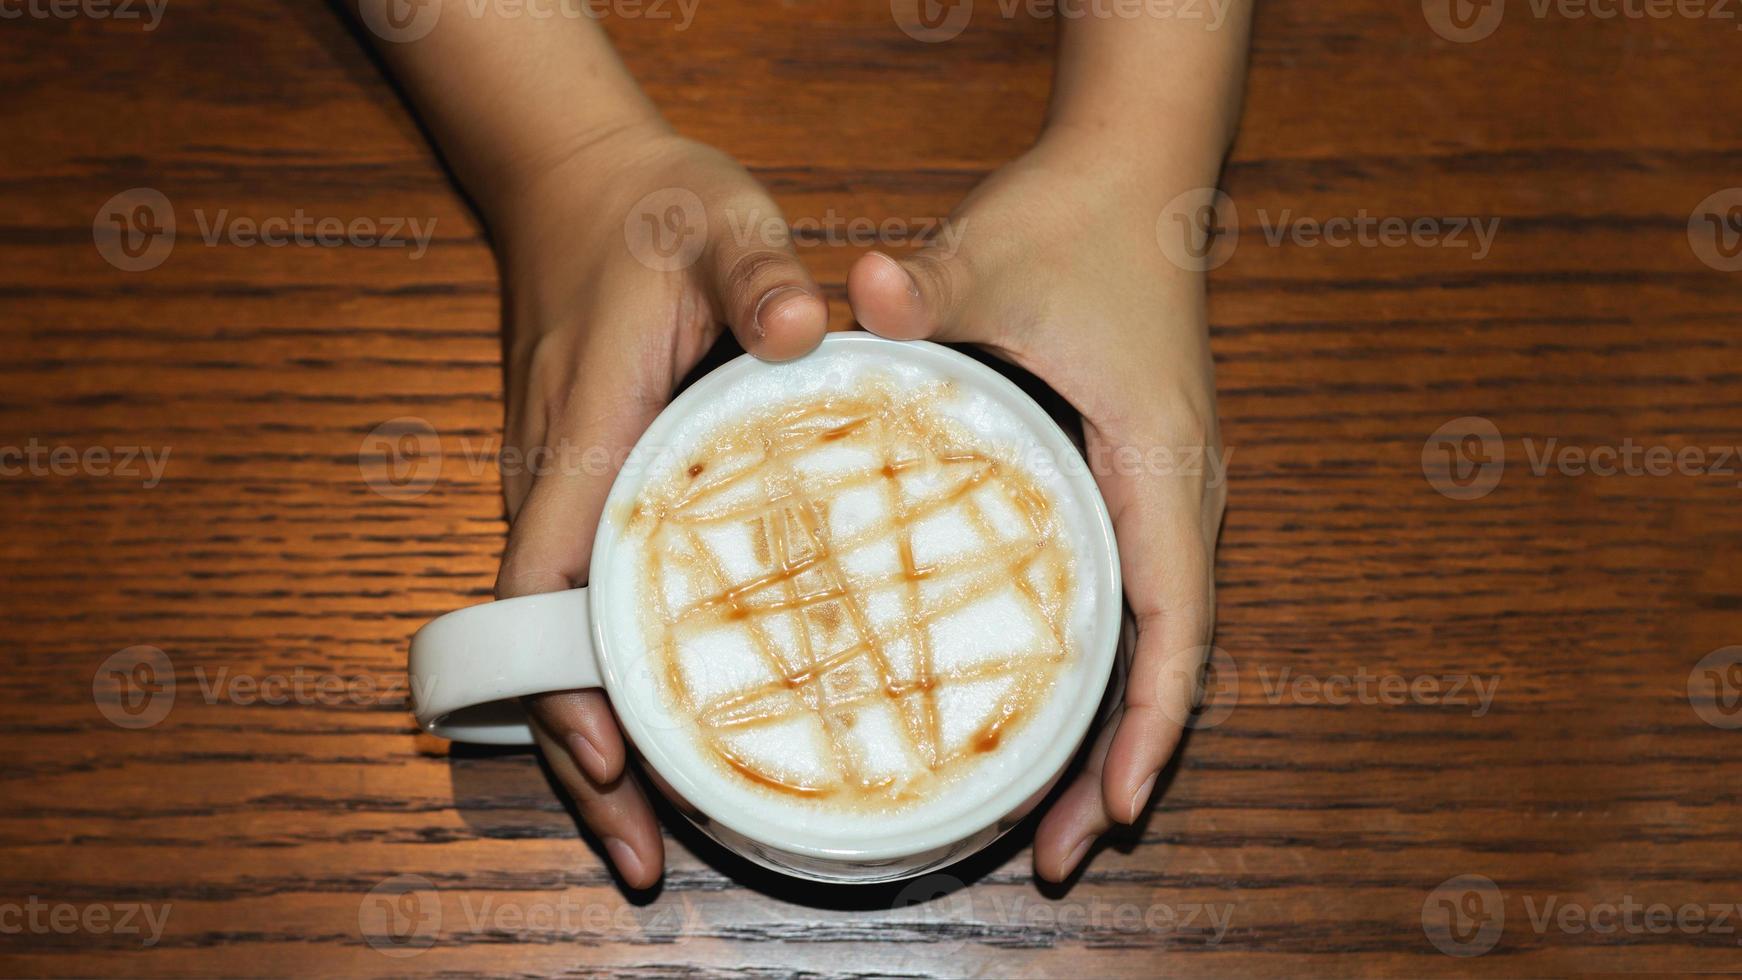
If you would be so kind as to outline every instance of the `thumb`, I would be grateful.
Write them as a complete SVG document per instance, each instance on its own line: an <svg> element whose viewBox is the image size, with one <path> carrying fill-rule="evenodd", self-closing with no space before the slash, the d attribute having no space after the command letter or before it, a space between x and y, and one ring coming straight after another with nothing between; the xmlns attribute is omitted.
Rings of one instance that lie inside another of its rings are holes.
<svg viewBox="0 0 1742 980"><path fill-rule="evenodd" d="M828 309L820 290L791 247L790 236L777 246L761 240L738 241L726 234L715 239L707 271L711 278L710 291L718 315L726 321L741 346L752 355L771 361L789 360L809 352L820 342L827 325Z"/></svg>
<svg viewBox="0 0 1742 980"><path fill-rule="evenodd" d="M928 248L900 261L879 251L868 252L855 263L848 275L848 297L855 317L866 330L885 337L902 340L927 339L946 342L986 342L990 338L975 329L966 313L971 277L966 264L959 257Z"/></svg>

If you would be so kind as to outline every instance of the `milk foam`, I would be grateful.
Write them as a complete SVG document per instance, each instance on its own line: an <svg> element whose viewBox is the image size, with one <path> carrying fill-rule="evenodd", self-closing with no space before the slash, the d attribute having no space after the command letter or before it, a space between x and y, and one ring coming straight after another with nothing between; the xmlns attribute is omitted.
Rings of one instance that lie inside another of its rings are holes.
<svg viewBox="0 0 1742 980"><path fill-rule="evenodd" d="M752 371L679 417L646 467L636 499L607 513L610 530L600 616L621 713L633 714L704 810L714 800L756 817L758 837L845 846L970 814L1030 768L1064 725L1076 688L1100 681L1085 675L1085 644L1101 595L1075 557L1096 532L1092 503L1081 498L1022 418L977 378L827 345L798 362ZM786 433L797 447L773 466L751 431ZM1031 509L1038 502L1044 519L1038 530ZM867 424L865 405L883 406ZM888 530L904 514L905 534ZM891 419L920 420L904 430Z"/></svg>

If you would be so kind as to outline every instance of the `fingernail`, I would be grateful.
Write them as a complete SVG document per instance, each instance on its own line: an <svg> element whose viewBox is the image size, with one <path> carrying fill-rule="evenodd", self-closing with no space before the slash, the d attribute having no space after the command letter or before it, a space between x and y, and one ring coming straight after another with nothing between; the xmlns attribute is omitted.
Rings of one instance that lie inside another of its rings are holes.
<svg viewBox="0 0 1742 980"><path fill-rule="evenodd" d="M602 783L608 781L606 773L607 767L604 754L582 734L577 732L567 735L567 742L570 753L585 774L595 781Z"/></svg>
<svg viewBox="0 0 1742 980"><path fill-rule="evenodd" d="M624 841L618 838L612 837L604 840L606 851L622 876L628 879L639 879L642 872L642 866L639 858L633 849Z"/></svg>
<svg viewBox="0 0 1742 980"><path fill-rule="evenodd" d="M773 312L772 307L785 298L792 295L805 295L807 291L797 286L787 285L769 291L762 297L757 306L753 318L753 326L759 340L767 334L766 325L764 321L764 311Z"/></svg>
<svg viewBox="0 0 1742 980"><path fill-rule="evenodd" d="M1083 859L1093 840L1093 834L1083 838L1070 853L1063 864L1061 877L1069 875Z"/></svg>
<svg viewBox="0 0 1742 980"><path fill-rule="evenodd" d="M1142 813L1145 805L1148 801L1155 787L1159 774L1159 769L1147 779L1133 795L1130 807L1131 820L1135 821Z"/></svg>

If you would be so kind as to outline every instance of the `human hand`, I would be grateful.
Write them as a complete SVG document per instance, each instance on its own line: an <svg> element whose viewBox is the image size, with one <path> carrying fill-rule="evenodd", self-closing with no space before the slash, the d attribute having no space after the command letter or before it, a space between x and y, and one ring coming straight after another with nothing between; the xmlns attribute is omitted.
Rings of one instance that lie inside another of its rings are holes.
<svg viewBox="0 0 1742 980"><path fill-rule="evenodd" d="M935 244L899 261L877 252L862 256L848 275L849 300L861 326L884 337L978 344L1044 379L1082 414L1086 454L1114 522L1127 598L1138 629L1122 699L1095 739L1084 771L1060 795L1038 826L1032 859L1041 877L1062 881L1080 864L1094 840L1115 824L1138 820L1198 698L1198 677L1214 623L1213 556L1225 503L1225 487L1207 466L1154 466L1152 461L1201 451L1201 459L1221 459L1201 274L1171 265L1156 242L1157 199L1172 197L1142 166L1099 151L1087 140L1045 137L1030 153L997 172L967 198L949 219L959 237L953 253Z"/></svg>
<svg viewBox="0 0 1742 980"><path fill-rule="evenodd" d="M747 170L712 148L675 136L660 122L612 131L532 179L491 216L501 257L508 323L506 448L530 464L502 467L511 528L495 590L499 598L561 590L585 584L595 530L615 472L599 472L598 458L622 461L683 378L728 326L745 350L772 361L798 357L818 344L826 327L827 303L786 242L742 234L781 216L778 208ZM658 881L663 863L663 843L646 795L626 769L626 743L602 691L557 692L528 699L535 739L627 885L641 889Z"/></svg>

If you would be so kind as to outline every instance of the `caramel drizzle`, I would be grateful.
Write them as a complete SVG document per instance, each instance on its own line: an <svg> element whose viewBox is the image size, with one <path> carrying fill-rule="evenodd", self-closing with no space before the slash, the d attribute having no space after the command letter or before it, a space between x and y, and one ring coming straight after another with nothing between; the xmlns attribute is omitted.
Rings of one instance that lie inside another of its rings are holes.
<svg viewBox="0 0 1742 980"><path fill-rule="evenodd" d="M857 706L893 703L909 748L927 769L915 783L944 779L976 755L994 750L1045 692L1069 654L1063 610L1073 582L1049 500L1018 470L981 453L949 445L943 425L925 416L919 395L901 402L877 388L869 396L798 405L741 425L713 443L722 455L751 457L752 464L702 482L708 463L695 461L664 493L645 493L632 524L645 524L647 588L653 611L649 649L661 650L664 685L722 765L756 785L790 795L846 801L907 798L923 790L893 777L875 779L865 772L849 737ZM1010 585L1037 613L1049 642L1042 648L952 670L938 671L929 627L943 617ZM741 625L773 679L700 704L679 665L678 645L685 631ZM762 768L729 745L726 736L792 719L804 712L822 725L835 779L817 782ZM984 541L1002 541L974 492L984 487L1001 491L1026 525L1027 535L921 567L914 555L914 528L928 518L955 507ZM1014 681L982 725L953 753L945 750L937 697L939 687L1001 677ZM831 541L824 500L880 482L885 488L890 517L876 526ZM772 570L735 582L703 536L703 529L729 522L750 523L757 559ZM805 476L796 465L815 447L870 444L883 464L866 472ZM667 562L678 562L711 582L712 593L678 610L671 609L664 586ZM849 576L840 557L881 541L892 541L900 558L899 572ZM919 501L906 501L899 474L929 464L946 474L965 468L966 476ZM904 621L879 628L864 604L869 593L903 585ZM789 662L764 620L787 612L795 615L798 662ZM810 627L817 624L826 640L840 630L844 608L853 642L819 656ZM891 664L890 646L905 639L913 656L913 677L903 679ZM927 602L920 586L926 579L963 576L949 595ZM876 682L844 691L830 689L830 677L858 679L854 667L870 667ZM721 508L716 501L735 490L748 491L754 480L762 492Z"/></svg>

